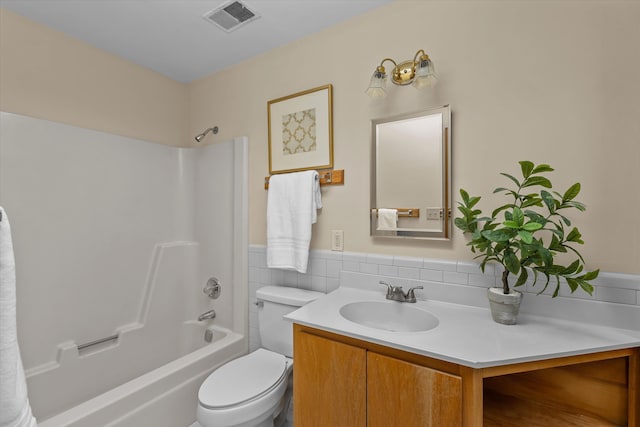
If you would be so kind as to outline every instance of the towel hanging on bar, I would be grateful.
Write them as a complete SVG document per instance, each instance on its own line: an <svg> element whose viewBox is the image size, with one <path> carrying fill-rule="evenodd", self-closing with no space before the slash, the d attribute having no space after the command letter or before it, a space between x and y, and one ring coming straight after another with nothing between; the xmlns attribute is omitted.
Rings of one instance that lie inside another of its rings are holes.
<svg viewBox="0 0 640 427"><path fill-rule="evenodd" d="M322 205L317 171L305 171L295 173L274 175L269 189L267 203L267 264L268 268L295 270L301 273L306 273L308 264L309 248L313 224L317 222L317 211Z"/></svg>
<svg viewBox="0 0 640 427"><path fill-rule="evenodd" d="M393 231L397 230L398 213L398 209L384 208L379 208L377 211L378 215L377 230L384 231Z"/></svg>

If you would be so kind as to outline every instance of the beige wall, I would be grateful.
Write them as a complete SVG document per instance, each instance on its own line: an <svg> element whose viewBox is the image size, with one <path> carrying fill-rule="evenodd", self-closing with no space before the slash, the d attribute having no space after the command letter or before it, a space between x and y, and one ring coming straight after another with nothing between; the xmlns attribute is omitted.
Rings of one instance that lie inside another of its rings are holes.
<svg viewBox="0 0 640 427"><path fill-rule="evenodd" d="M0 8L0 110L150 141L171 145L180 145L190 143L186 135L188 111L187 88L182 84L78 41L63 34L28 20L4 8Z"/></svg>
<svg viewBox="0 0 640 427"><path fill-rule="evenodd" d="M222 127L222 139L245 133L250 139L250 237L253 244L264 244L266 193L261 185L268 172L267 141L267 100L328 83L334 84L334 120L335 168L345 169L346 184L323 189L324 208L314 229L313 248L330 249L330 229L344 229L345 250L438 258L472 259L459 232L451 243L373 240L369 235L367 213L369 202L370 119L414 111L450 103L453 111L453 187L456 193L460 187L491 200L493 188L506 184L497 172L519 173L517 161L526 159L555 166L554 179L559 192L578 180L584 185L580 199L588 205L587 213L575 218L587 244L582 249L590 268L640 274L640 231L636 225L640 204L639 191L640 137L640 55L637 44L640 39L640 2L575 2L397 1L368 14L296 42L190 85L192 134L207 126L212 117ZM434 60L441 79L436 89L419 92L410 87L390 88L387 100L372 102L364 94L371 72L382 58L388 56L401 60L409 58L422 47ZM494 207L486 203L485 211Z"/></svg>
<svg viewBox="0 0 640 427"><path fill-rule="evenodd" d="M264 245L266 196L262 179L268 174L266 101L331 82L334 87L334 167L345 170L346 184L323 189L324 207L314 228L313 248L329 249L331 229L344 229L346 251L395 254L446 259L472 259L459 232L451 242L384 241L370 238L368 230L370 119L451 104L453 115L453 186L456 193L460 186L491 201L493 187L505 184L497 172L518 173L517 160L551 163L557 169L553 176L560 192L577 180L584 186L580 200L588 205L587 213L575 218L586 242L583 251L590 267L614 272L640 273L640 232L636 225L640 202L637 185L640 181L640 86L639 71L640 1L551 1L396 1L391 4L188 85L185 95L181 86L61 36L45 42L36 35L50 32L3 11L0 104L1 109L165 143L187 144L191 136L214 124L221 127L220 135L207 141L223 141L240 134L250 137L250 242ZM374 103L364 94L370 75L383 56L408 59L421 47L433 58L441 79L436 89L424 91L392 87L388 99ZM39 52L43 58L23 59L25 51ZM58 42L61 53L40 44ZM187 142L179 128L188 119ZM26 61L21 66L4 64L8 61ZM25 39L7 42L7 34Z"/></svg>

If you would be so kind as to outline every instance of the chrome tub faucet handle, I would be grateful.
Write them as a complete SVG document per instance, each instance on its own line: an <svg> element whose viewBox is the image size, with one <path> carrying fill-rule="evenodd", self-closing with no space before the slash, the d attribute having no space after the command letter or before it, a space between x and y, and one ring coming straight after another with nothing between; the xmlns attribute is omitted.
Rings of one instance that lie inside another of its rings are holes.
<svg viewBox="0 0 640 427"><path fill-rule="evenodd" d="M220 296L221 290L221 285L218 279L214 277L208 279L203 291L208 297L212 299L216 299Z"/></svg>

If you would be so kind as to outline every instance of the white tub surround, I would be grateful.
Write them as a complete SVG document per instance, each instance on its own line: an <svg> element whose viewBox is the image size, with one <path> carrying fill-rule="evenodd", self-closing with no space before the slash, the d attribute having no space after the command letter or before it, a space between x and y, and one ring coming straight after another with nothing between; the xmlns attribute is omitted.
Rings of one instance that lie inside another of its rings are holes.
<svg viewBox="0 0 640 427"><path fill-rule="evenodd" d="M439 326L424 332L392 332L366 327L348 320L340 315L339 309L346 304L358 301L386 301L384 289L360 289L343 285L339 289L303 307L285 317L296 323L418 354L474 368L480 368L496 366L640 346L640 330L629 330L525 314L520 314L517 325L502 325L492 321L489 309L432 300L419 300L416 304L391 302L395 304L408 304L432 313L439 319ZM422 295L430 296L427 288Z"/></svg>
<svg viewBox="0 0 640 427"><path fill-rule="evenodd" d="M11 215L16 255L18 334L33 412L40 422L59 419L57 415L87 411L84 415L73 415L74 425L92 427L104 425L174 427L195 421L195 401L199 384L216 365L247 351L247 332L248 208L248 140L244 137L192 149L171 147L0 111L0 201ZM227 329L230 336L211 346L204 341L204 327L213 325ZM222 285L221 296L213 301L201 292L209 277L217 277ZM217 313L214 323L195 322L199 315L214 308ZM143 378L152 386L132 397L128 392ZM169 368L177 360L194 362L177 375ZM159 417L142 410L160 405ZM203 352L212 354L202 365L199 357ZM101 412L104 407L120 409ZM97 404L83 405L88 399Z"/></svg>

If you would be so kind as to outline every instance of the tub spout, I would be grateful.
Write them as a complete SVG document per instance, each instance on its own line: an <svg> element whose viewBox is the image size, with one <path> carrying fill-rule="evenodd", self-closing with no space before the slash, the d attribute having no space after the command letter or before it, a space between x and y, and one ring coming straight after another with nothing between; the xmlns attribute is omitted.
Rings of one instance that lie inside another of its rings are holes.
<svg viewBox="0 0 640 427"><path fill-rule="evenodd" d="M210 310L202 314L198 317L198 321L202 321L208 319L214 319L216 316L216 314L214 310Z"/></svg>

